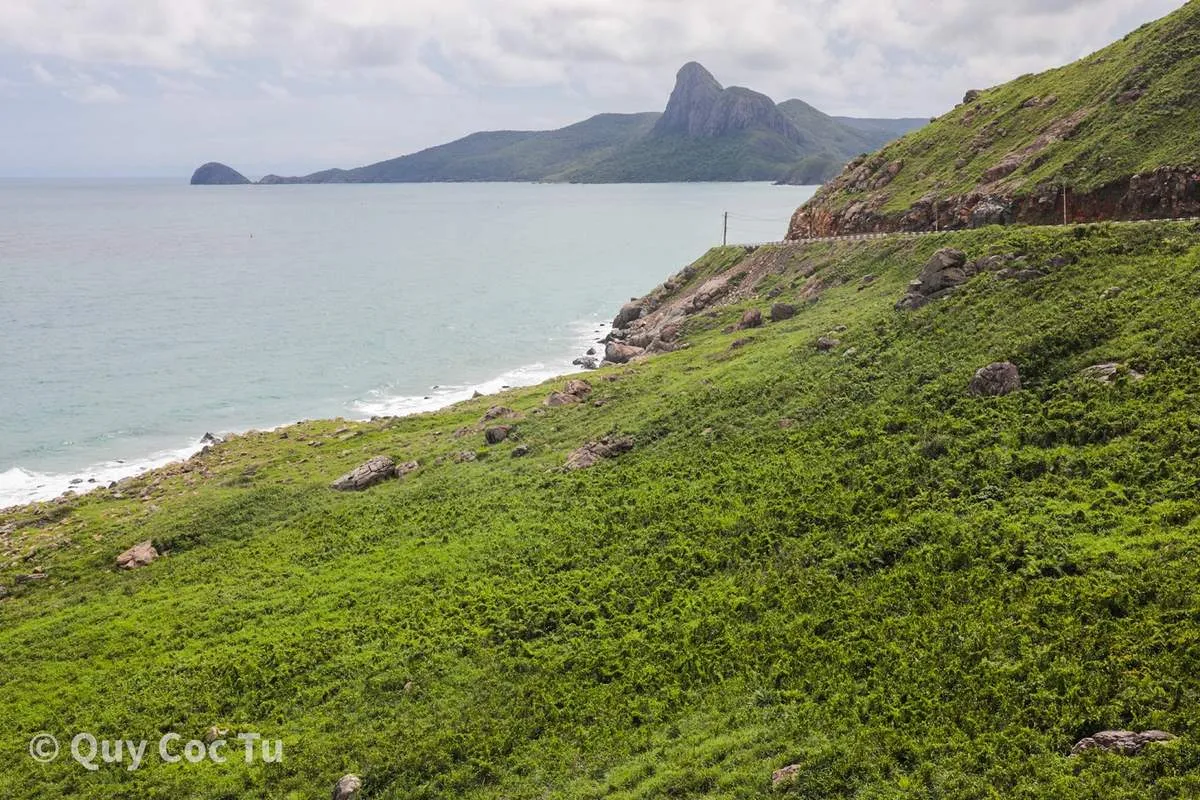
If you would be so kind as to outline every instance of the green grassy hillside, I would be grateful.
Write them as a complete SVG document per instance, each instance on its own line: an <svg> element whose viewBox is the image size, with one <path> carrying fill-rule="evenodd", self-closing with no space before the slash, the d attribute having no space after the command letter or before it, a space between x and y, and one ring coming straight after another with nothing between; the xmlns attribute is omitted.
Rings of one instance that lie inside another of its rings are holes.
<svg viewBox="0 0 1200 800"><path fill-rule="evenodd" d="M1159 167L1200 167L1200 49L1200 0L1191 0L1178 11L1073 64L1036 75L1026 75L1004 85L984 91L927 126L887 146L868 161L851 164L844 177L812 203L829 214L864 201L884 212L901 212L926 197L951 198L976 191L1007 196L1029 195L1041 187L1065 185L1080 195ZM894 178L884 175L899 166Z"/></svg>
<svg viewBox="0 0 1200 800"><path fill-rule="evenodd" d="M1200 796L1200 498L1200 331L1200 228L1159 222L1069 229L989 229L928 237L712 252L678 278L683 292L752 256L772 265L738 303L693 316L683 330L690 349L588 375L594 403L547 409L542 401L560 382L472 401L436 414L360 423L318 422L233 439L182 467L85 497L3 514L0 619L0 798L305 798L325 796L345 772L363 775L363 798L871 798L1174 798ZM25 755L32 734L91 732L102 738L200 737L212 725L284 740L283 764L105 766L93 774L64 759L42 767ZM1016 252L1049 274L1025 283L985 274L914 313L892 307L934 251L950 245L973 257ZM1113 727L1162 728L1180 736L1137 757L1066 755L1079 737ZM406 477L351 496L327 488L336 476L379 453L422 465ZM1025 389L1003 398L971 397L965 389L977 367L1006 358L1021 367ZM570 450L610 433L634 437L634 450L583 472L561 471ZM721 332L769 294L801 305L797 317L752 331ZM515 441L487 447L478 422L497 403L519 411ZM147 538L167 555L137 572L117 572L116 554ZM1145 374L1102 385L1079 371L1112 360ZM796 781L772 790L772 770L799 764ZM839 343L824 353L814 343L830 331Z"/></svg>

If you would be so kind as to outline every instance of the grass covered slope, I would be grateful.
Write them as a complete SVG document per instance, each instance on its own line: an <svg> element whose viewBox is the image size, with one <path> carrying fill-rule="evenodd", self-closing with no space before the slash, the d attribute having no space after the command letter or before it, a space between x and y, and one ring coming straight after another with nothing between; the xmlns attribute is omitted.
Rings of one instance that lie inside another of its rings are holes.
<svg viewBox="0 0 1200 800"><path fill-rule="evenodd" d="M776 263L748 293L807 301L794 319L751 331L723 334L756 299L699 314L684 327L689 350L589 375L597 404L544 408L548 385L469 402L437 414L356 424L327 421L238 438L179 468L92 496L10 513L0 520L8 597L0 601L1 797L298 798L325 796L344 772L362 774L365 798L629 798L673 797L1042 798L1169 799L1200 794L1200 628L1197 460L1200 455L1200 229L1161 223L1060 229L989 229L930 237L713 251L690 270L684 292L751 257ZM161 765L153 756L137 773L107 766L92 774L66 760L39 767L25 753L37 731L157 740L166 731L197 738L213 725L285 740L282 765ZM1051 274L1025 283L980 275L949 297L907 314L892 307L935 249L949 245L971 256L1019 252ZM1065 755L1079 737L1110 727L1163 728L1181 737L1134 758ZM379 453L421 462L419 471L361 494L335 494L328 482ZM1004 398L969 397L965 386L978 367L1005 358L1020 366L1026 388ZM635 437L634 450L583 472L560 471L570 450L608 433ZM516 433L531 455L512 459L514 441L487 447L477 423L498 402L522 413ZM118 552L149 537L167 556L131 574L112 568ZM1124 362L1147 377L1102 385L1079 371L1103 361ZM799 764L796 782L772 791L772 770ZM841 325L832 353L813 345ZM16 582L40 567L47 578Z"/></svg>
<svg viewBox="0 0 1200 800"><path fill-rule="evenodd" d="M793 225L793 234L804 235L809 219L816 223L818 234L881 229L933 229L933 201L940 202L942 227L967 226L981 198L1007 208L1010 221L1061 221L1062 208L1055 195L1064 184L1075 198L1071 219L1167 217L1172 209L1149 206L1137 193L1157 192L1157 200L1197 204L1200 163L1200 23L1200 0L1191 0L1178 11L1073 64L968 95L967 101L923 128L852 164L809 203L806 225ZM1191 180L1191 186L1129 186L1131 177L1162 168L1182 170L1175 182ZM983 223L1002 221L984 216Z"/></svg>

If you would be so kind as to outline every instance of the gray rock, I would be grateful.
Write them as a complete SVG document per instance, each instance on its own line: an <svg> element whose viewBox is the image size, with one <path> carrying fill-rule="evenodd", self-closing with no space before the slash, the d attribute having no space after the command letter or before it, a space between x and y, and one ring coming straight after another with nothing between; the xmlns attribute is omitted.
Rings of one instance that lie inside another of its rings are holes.
<svg viewBox="0 0 1200 800"><path fill-rule="evenodd" d="M756 309L748 309L743 314L737 326L737 330L746 330L761 327L763 324L763 316L760 310Z"/></svg>
<svg viewBox="0 0 1200 800"><path fill-rule="evenodd" d="M333 790L332 800L350 800L362 790L362 781L357 775L349 774L340 779L335 786Z"/></svg>
<svg viewBox="0 0 1200 800"><path fill-rule="evenodd" d="M1078 755L1089 750L1095 750L1122 755L1136 755L1142 752L1148 744L1169 741L1176 737L1163 731L1153 730L1140 733L1118 730L1110 730L1096 733L1079 741L1072 749L1071 754Z"/></svg>
<svg viewBox="0 0 1200 800"><path fill-rule="evenodd" d="M528 456L531 451L529 446L525 445L519 445L512 450L511 455L512 458L522 458Z"/></svg>
<svg viewBox="0 0 1200 800"><path fill-rule="evenodd" d="M945 248L936 252L922 270L918 278L921 282L920 293L926 296L962 284L970 278L970 272L965 268L967 260L964 252L950 248Z"/></svg>
<svg viewBox="0 0 1200 800"><path fill-rule="evenodd" d="M978 370L969 385L969 391L972 395L997 397L1007 395L1020 390L1022 385L1018 367L1010 362L996 362Z"/></svg>
<svg viewBox="0 0 1200 800"><path fill-rule="evenodd" d="M818 339L816 343L816 348L822 352L829 352L835 349L840 345L840 341L834 338L823 336Z"/></svg>
<svg viewBox="0 0 1200 800"><path fill-rule="evenodd" d="M587 356L585 357L577 358L572 363L573 366L577 366L587 370L598 370L599 364L598 358Z"/></svg>
<svg viewBox="0 0 1200 800"><path fill-rule="evenodd" d="M634 443L630 437L607 437L598 441L588 443L570 454L565 466L567 470L572 471L590 468L602 460L614 458L633 449Z"/></svg>
<svg viewBox="0 0 1200 800"><path fill-rule="evenodd" d="M614 319L612 325L613 328L618 330L623 329L633 322L641 318L645 314L644 309L638 302L630 302L623 306Z"/></svg>
<svg viewBox="0 0 1200 800"><path fill-rule="evenodd" d="M974 102L981 96L982 92L981 90L971 89L966 92L963 99L963 104L969 104Z"/></svg>
<svg viewBox="0 0 1200 800"><path fill-rule="evenodd" d="M502 418L515 418L519 415L515 411L509 408L501 406L494 406L487 411L483 418L483 422L493 421Z"/></svg>
<svg viewBox="0 0 1200 800"><path fill-rule="evenodd" d="M138 544L119 555L116 560L116 567L127 570L132 570L147 566L159 558L159 554L149 539Z"/></svg>
<svg viewBox="0 0 1200 800"><path fill-rule="evenodd" d="M377 456L336 480L331 484L331 488L338 491L363 491L384 481L397 477L398 473L396 462L388 456Z"/></svg>
<svg viewBox="0 0 1200 800"><path fill-rule="evenodd" d="M1085 368L1081 373L1085 377L1107 384L1115 383L1120 377L1125 376L1134 381L1142 381L1145 376L1123 364L1117 363L1102 363Z"/></svg>
<svg viewBox="0 0 1200 800"><path fill-rule="evenodd" d="M508 439L513 430L512 426L503 425L487 428L484 432L485 440L488 445L497 445Z"/></svg>
<svg viewBox="0 0 1200 800"><path fill-rule="evenodd" d="M775 303L770 310L770 318L772 322L780 322L788 320L796 316L797 312L797 308L793 305L785 303Z"/></svg>
<svg viewBox="0 0 1200 800"><path fill-rule="evenodd" d="M645 352L643 348L635 347L618 342L610 342L606 345L605 360L614 364L624 364L641 355Z"/></svg>

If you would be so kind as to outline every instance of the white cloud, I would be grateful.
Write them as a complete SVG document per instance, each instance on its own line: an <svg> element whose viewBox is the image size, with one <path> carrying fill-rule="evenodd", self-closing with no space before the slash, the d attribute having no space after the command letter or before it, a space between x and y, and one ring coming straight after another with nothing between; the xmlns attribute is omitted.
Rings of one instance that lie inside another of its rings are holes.
<svg viewBox="0 0 1200 800"><path fill-rule="evenodd" d="M640 0L5 0L0 5L0 76L92 104L131 98L120 110L133 125L162 115L151 103L178 109L202 96L206 114L159 133L161 140L180 144L218 135L207 127L221 124L234 158L274 122L298 152L325 152L336 122L363 142L395 142L385 149L347 158L382 158L476 129L568 123L594 112L660 109L678 66L698 59L724 83L749 86L781 100L798 96L831 113L882 116L939 114L959 100L966 89L984 87L1081 56L1180 6L1181 0L896 0ZM262 104L252 124L244 107ZM329 120L319 136L310 119ZM328 117L336 108L359 117ZM21 65L6 76L4 63Z"/></svg>

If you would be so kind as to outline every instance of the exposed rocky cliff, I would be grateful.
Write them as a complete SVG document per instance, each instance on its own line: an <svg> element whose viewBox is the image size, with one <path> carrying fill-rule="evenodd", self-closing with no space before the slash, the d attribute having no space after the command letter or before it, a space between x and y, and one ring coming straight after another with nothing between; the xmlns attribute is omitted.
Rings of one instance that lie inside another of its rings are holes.
<svg viewBox="0 0 1200 800"><path fill-rule="evenodd" d="M855 159L794 216L788 234L789 239L862 233L967 228L1002 223L1042 224L1200 215L1200 97L1195 90L1200 81L1200 0L1193 0L1178 11L1073 64L986 90L970 90L956 109L871 156Z"/></svg>
<svg viewBox="0 0 1200 800"><path fill-rule="evenodd" d="M655 127L654 133L658 135L672 135L702 138L715 138L753 130L772 131L797 144L805 139L797 128L781 111L772 99L760 93L740 87L724 88L706 68L695 62L690 62L679 71L675 87L670 97L665 111Z"/></svg>

